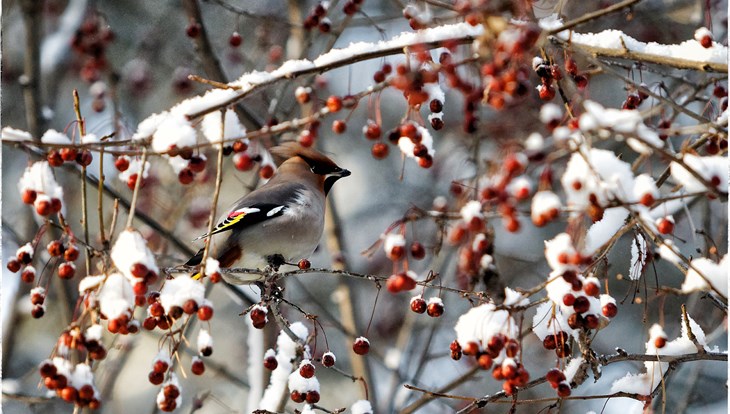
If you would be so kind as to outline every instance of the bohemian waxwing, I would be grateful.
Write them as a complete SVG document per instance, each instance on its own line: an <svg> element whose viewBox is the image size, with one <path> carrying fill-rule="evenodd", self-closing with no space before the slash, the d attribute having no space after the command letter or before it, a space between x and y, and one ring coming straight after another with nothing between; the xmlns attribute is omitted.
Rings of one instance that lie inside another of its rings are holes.
<svg viewBox="0 0 730 414"><path fill-rule="evenodd" d="M273 176L267 183L236 201L218 221L211 234L212 240L209 256L218 260L221 268L238 267L254 269L262 269L268 266L278 267L285 263L295 263L310 256L316 248L323 232L326 195L337 180L350 175L349 171L338 166L328 157L310 148L306 148L294 142L287 142L271 149L272 155L284 160ZM229 283L244 284L261 280L261 275L241 275L223 274L223 278ZM191 266L200 264L203 254L203 248L185 264ZM210 236L206 234L195 240ZM196 273L195 278L201 277Z"/></svg>

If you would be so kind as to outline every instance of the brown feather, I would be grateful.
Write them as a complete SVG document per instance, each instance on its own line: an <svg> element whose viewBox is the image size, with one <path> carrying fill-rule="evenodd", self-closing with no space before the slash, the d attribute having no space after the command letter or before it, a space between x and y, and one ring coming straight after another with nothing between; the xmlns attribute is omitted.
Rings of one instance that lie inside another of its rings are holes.
<svg viewBox="0 0 730 414"><path fill-rule="evenodd" d="M281 144L275 147L271 148L270 152L280 164L284 161L298 156L305 160L307 160L309 164L318 164L324 166L335 167L338 165L325 155L309 147L305 147L294 141L290 141Z"/></svg>
<svg viewBox="0 0 730 414"><path fill-rule="evenodd" d="M226 268L231 266L242 257L242 249L238 244L234 244L222 252L217 259L221 268Z"/></svg>

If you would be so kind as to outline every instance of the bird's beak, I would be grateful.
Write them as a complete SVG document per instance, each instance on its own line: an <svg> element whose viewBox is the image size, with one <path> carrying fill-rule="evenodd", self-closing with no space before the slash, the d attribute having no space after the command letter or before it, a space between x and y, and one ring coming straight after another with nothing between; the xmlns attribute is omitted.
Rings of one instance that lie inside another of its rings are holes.
<svg viewBox="0 0 730 414"><path fill-rule="evenodd" d="M350 171L346 169L343 169L336 174L341 178L343 178L351 175L351 173Z"/></svg>

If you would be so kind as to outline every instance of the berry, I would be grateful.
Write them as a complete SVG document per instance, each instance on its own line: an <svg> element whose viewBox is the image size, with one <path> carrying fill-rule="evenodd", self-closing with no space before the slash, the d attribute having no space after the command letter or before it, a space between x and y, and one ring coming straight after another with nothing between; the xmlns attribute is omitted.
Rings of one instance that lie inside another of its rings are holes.
<svg viewBox="0 0 730 414"><path fill-rule="evenodd" d="M548 350L551 350L556 349L557 343L556 345L556 340L555 335L549 334L543 340L543 347Z"/></svg>
<svg viewBox="0 0 730 414"><path fill-rule="evenodd" d="M559 383L565 380L565 376L563 372L557 368L553 368L547 372L546 377L547 381L551 383L551 387L552 385L554 389L557 387Z"/></svg>
<svg viewBox="0 0 730 414"><path fill-rule="evenodd" d="M58 151L54 149L49 152L47 156L47 160L49 164L53 167L57 167L61 166L64 162L64 160L63 159Z"/></svg>
<svg viewBox="0 0 730 414"><path fill-rule="evenodd" d="M575 296L572 294L569 293L564 295L562 300L564 305L567 306L573 306L575 302Z"/></svg>
<svg viewBox="0 0 730 414"><path fill-rule="evenodd" d="M295 390L291 392L290 397L295 403L301 403L305 401L306 396L301 393L300 392Z"/></svg>
<svg viewBox="0 0 730 414"><path fill-rule="evenodd" d="M18 260L12 259L8 261L6 265L8 269L9 270L13 273L17 273L20 269L21 268L21 264Z"/></svg>
<svg viewBox="0 0 730 414"><path fill-rule="evenodd" d="M77 260L79 256L79 251L74 244L69 244L64 253L64 259L69 262L71 262Z"/></svg>
<svg viewBox="0 0 730 414"><path fill-rule="evenodd" d="M306 393L306 402L309 404L315 404L320 401L320 396L319 392L313 390Z"/></svg>
<svg viewBox="0 0 730 414"><path fill-rule="evenodd" d="M137 184L138 178L138 173L137 175L136 173L129 176L127 181L127 185L129 189L133 191L135 188ZM143 179L140 183L140 187L142 187L143 186L143 182L144 180Z"/></svg>
<svg viewBox="0 0 730 414"><path fill-rule="evenodd" d="M274 172L274 169L272 165L268 164L262 166L259 171L259 176L263 179L269 179L273 176Z"/></svg>
<svg viewBox="0 0 730 414"><path fill-rule="evenodd" d="M263 329L263 328L267 322L267 320L265 308L261 307L255 307L249 314L252 321L253 326L258 329Z"/></svg>
<svg viewBox="0 0 730 414"><path fill-rule="evenodd" d="M656 348L662 348L666 345L666 341L667 342L665 337L659 336L660 337L656 337L654 341L654 344Z"/></svg>
<svg viewBox="0 0 730 414"><path fill-rule="evenodd" d="M21 280L26 283L33 283L36 273L34 268L29 266L24 269L21 274Z"/></svg>
<svg viewBox="0 0 730 414"><path fill-rule="evenodd" d="M52 240L47 246L47 250L50 255L54 257L60 256L64 253L65 249L63 245L60 240Z"/></svg>
<svg viewBox="0 0 730 414"><path fill-rule="evenodd" d="M369 121L367 125L364 129L364 134L367 139L369 139L373 140L378 139L381 135L382 133L381 128L377 123L370 121Z"/></svg>
<svg viewBox="0 0 730 414"><path fill-rule="evenodd" d="M31 311L31 316L36 319L42 318L45 313L45 310L43 306L39 305L35 305Z"/></svg>
<svg viewBox="0 0 730 414"><path fill-rule="evenodd" d="M411 255L414 259L419 260L423 259L425 256L425 249L423 245L419 242L415 241L411 244L410 249L410 251Z"/></svg>
<svg viewBox="0 0 730 414"><path fill-rule="evenodd" d="M185 301L182 308L184 313L190 315L194 313L197 313L198 309L198 305L196 301L193 299L187 299L189 300Z"/></svg>
<svg viewBox="0 0 730 414"><path fill-rule="evenodd" d="M673 232L674 228L674 221L666 218L662 218L664 219L660 219L657 225L657 230L662 234L670 234Z"/></svg>
<svg viewBox="0 0 730 414"><path fill-rule="evenodd" d="M51 203L47 200L43 200L39 201L37 199L34 204L36 209L37 214L41 215L42 216L47 216L51 214L52 212L52 207Z"/></svg>
<svg viewBox="0 0 730 414"><path fill-rule="evenodd" d="M63 160L68 162L76 160L77 152L75 149L71 148L62 148L59 152Z"/></svg>
<svg viewBox="0 0 730 414"><path fill-rule="evenodd" d="M237 152L233 159L235 167L240 171L247 171L253 169L254 162L251 156L247 153L241 152ZM234 152L235 150L235 143L234 145Z"/></svg>
<svg viewBox="0 0 730 414"><path fill-rule="evenodd" d="M443 111L443 104L440 100L436 99L434 99L430 101L429 106L430 111L434 113L438 113Z"/></svg>
<svg viewBox="0 0 730 414"><path fill-rule="evenodd" d="M389 148L385 143L381 142L377 142L375 143L374 143L371 149L372 156L376 159L382 159L386 158L389 152Z"/></svg>
<svg viewBox="0 0 730 414"><path fill-rule="evenodd" d="M322 362L323 366L327 367L331 367L335 365L336 359L333 353L331 352L326 352L322 357Z"/></svg>
<svg viewBox="0 0 730 414"><path fill-rule="evenodd" d="M573 307L576 313L582 314L583 313L587 312L590 307L590 303L587 297L583 296L578 296L575 300Z"/></svg>
<svg viewBox="0 0 730 414"><path fill-rule="evenodd" d="M542 84L538 86L539 98L545 101L548 101L552 100L555 96L555 89L550 85Z"/></svg>
<svg viewBox="0 0 730 414"><path fill-rule="evenodd" d="M421 314L427 311L427 302L422 298L420 297L416 297L410 301L410 307L413 312Z"/></svg>
<svg viewBox="0 0 730 414"><path fill-rule="evenodd" d="M330 112L337 112L341 110L343 105L342 100L340 97L336 96L333 95L328 98L326 102L326 105Z"/></svg>
<svg viewBox="0 0 730 414"><path fill-rule="evenodd" d="M75 266L70 262L64 262L59 266L58 271L58 276L62 279L72 279L75 273Z"/></svg>
<svg viewBox="0 0 730 414"><path fill-rule="evenodd" d="M315 366L308 362L305 363L301 364L299 368L299 373L302 377L307 378L312 378L315 374Z"/></svg>
<svg viewBox="0 0 730 414"><path fill-rule="evenodd" d="M345 132L347 127L346 122L342 120L335 120L332 125L332 131L337 134L341 134Z"/></svg>
<svg viewBox="0 0 730 414"><path fill-rule="evenodd" d="M593 297L597 297L600 293L600 288L596 283L590 282L588 283L587 283L583 286L583 290L586 295Z"/></svg>
<svg viewBox="0 0 730 414"><path fill-rule="evenodd" d="M197 23L190 23L186 28L186 35L191 38L195 38L200 34L201 26Z"/></svg>
<svg viewBox="0 0 730 414"><path fill-rule="evenodd" d="M354 341L353 346L353 350L356 354L360 355L364 355L368 353L370 348L370 344L368 340L364 337L359 337Z"/></svg>
<svg viewBox="0 0 730 414"><path fill-rule="evenodd" d="M35 191L31 189L27 189L23 191L22 198L23 203L28 204L33 204L35 202L37 195L36 191Z"/></svg>
<svg viewBox="0 0 730 414"><path fill-rule="evenodd" d="M557 395L562 398L563 398L567 397L571 395L571 390L569 385L565 382L560 382L562 383L558 384L557 391Z"/></svg>
<svg viewBox="0 0 730 414"><path fill-rule="evenodd" d="M612 303L608 303L602 307L602 313L605 317L610 318L612 318L616 316L618 311L616 304Z"/></svg>
<svg viewBox="0 0 730 414"><path fill-rule="evenodd" d="M311 263L309 260L305 259L301 259L298 263L298 267L299 269L304 270L311 268Z"/></svg>
<svg viewBox="0 0 730 414"><path fill-rule="evenodd" d="M206 160L203 158L198 156L195 156L191 157L188 164L188 168L194 173L198 173L202 172L205 168L206 164Z"/></svg>
<svg viewBox="0 0 730 414"><path fill-rule="evenodd" d="M160 372L152 371L148 374L148 379L151 384L156 385L160 385L164 380L164 373Z"/></svg>
<svg viewBox="0 0 730 414"><path fill-rule="evenodd" d="M477 358L477 362L481 369L487 370L491 368L493 364L493 360L492 359L488 354L484 353L481 353Z"/></svg>
<svg viewBox="0 0 730 414"><path fill-rule="evenodd" d="M229 45L232 47L236 47L240 46L242 42L242 38L240 34L238 32L234 31L231 35L229 39Z"/></svg>
<svg viewBox="0 0 730 414"><path fill-rule="evenodd" d="M205 370L205 366L203 362L200 358L194 356L193 361L191 367L191 371L194 375L198 375L198 376L203 374Z"/></svg>
<svg viewBox="0 0 730 414"><path fill-rule="evenodd" d="M76 162L80 165L84 167L90 165L93 160L93 157L90 151L86 150L84 150L77 154L76 158Z"/></svg>
<svg viewBox="0 0 730 414"><path fill-rule="evenodd" d="M213 315L213 309L211 306L207 305L202 305L204 306L199 307L197 311L198 318L202 321L207 321L211 319Z"/></svg>
<svg viewBox="0 0 730 414"><path fill-rule="evenodd" d="M270 370L274 370L278 367L278 363L277 359L273 356L269 356L264 359L264 366L265 368Z"/></svg>
<svg viewBox="0 0 730 414"><path fill-rule="evenodd" d="M429 302L427 306L427 314L432 317L440 317L444 312L444 306L442 302L440 301L433 301L433 297Z"/></svg>

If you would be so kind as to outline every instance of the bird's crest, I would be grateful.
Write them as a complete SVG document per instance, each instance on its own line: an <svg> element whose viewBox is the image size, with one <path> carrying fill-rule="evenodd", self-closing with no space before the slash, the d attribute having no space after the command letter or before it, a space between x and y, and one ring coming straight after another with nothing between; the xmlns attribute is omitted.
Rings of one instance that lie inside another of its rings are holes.
<svg viewBox="0 0 730 414"><path fill-rule="evenodd" d="M271 154L274 156L278 164L280 164L288 159L298 156L304 159L310 165L318 165L330 167L336 167L336 163L323 154L309 147L305 147L298 143L293 141L288 141L270 149Z"/></svg>

